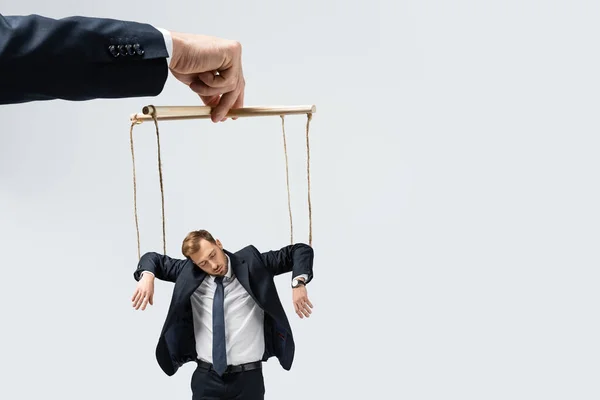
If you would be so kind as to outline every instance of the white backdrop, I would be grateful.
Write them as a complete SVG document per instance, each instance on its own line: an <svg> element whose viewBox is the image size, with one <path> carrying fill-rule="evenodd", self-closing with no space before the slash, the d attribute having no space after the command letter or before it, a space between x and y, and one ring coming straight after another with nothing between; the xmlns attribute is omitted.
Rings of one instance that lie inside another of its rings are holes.
<svg viewBox="0 0 600 400"><path fill-rule="evenodd" d="M264 368L268 399L598 399L598 279L600 231L599 76L597 1L444 1L360 2L324 1L282 2L116 1L90 2L25 0L1 4L4 15L36 13L56 18L72 15L100 16L139 21L174 30L238 39L243 44L247 105L317 104L311 131L315 278L307 290L315 307L312 318L301 321L293 312L288 275L276 280L298 344L293 369L286 373L273 358ZM74 102L54 101L0 107L0 249L2 253L0 355L0 399L190 398L190 378L194 365L188 363L173 378L162 374L153 353L169 303L172 284L158 282L154 308L135 313L130 305L137 262L128 117L146 104L173 105L201 104L196 96L170 76L162 95L152 98ZM251 243L263 251L284 246L289 240L284 161L279 117L226 121L161 122L168 253L179 258L181 240L190 229L209 228L232 252ZM162 251L155 129L150 122L135 128L142 251ZM307 241L304 115L286 118L296 241Z"/></svg>

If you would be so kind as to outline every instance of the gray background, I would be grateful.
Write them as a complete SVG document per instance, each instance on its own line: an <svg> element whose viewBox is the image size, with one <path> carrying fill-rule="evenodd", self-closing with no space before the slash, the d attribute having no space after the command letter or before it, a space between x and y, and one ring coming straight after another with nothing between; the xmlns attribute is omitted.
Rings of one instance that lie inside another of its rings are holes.
<svg viewBox="0 0 600 400"><path fill-rule="evenodd" d="M315 306L312 318L301 321L293 312L288 276L276 279L296 337L297 349L293 371L284 372L273 358L264 368L268 399L597 399L600 395L598 296L600 224L600 185L598 3L590 1L399 1L395 2L303 1L97 1L2 1L4 15L38 13L52 17L75 15L100 16L148 22L169 29L232 38L242 42L247 83L246 105L317 104L311 132L315 263L315 279L307 291ZM154 308L133 312L129 300L136 284L131 276L137 262L128 117L146 104L175 105L201 104L195 95L171 77L160 97L71 103L60 101L0 106L0 243L2 254L0 356L0 398L123 399L190 399L191 363L170 378L163 374L154 359L154 349L169 303L172 284L157 282ZM207 121L161 123L166 198L168 254L179 257L181 240L190 229L208 228L232 251L252 243L263 251L288 245L289 233L280 119L243 119L215 125ZM162 251L156 145L152 123L135 128L142 251ZM287 117L296 241L307 241L304 116Z"/></svg>

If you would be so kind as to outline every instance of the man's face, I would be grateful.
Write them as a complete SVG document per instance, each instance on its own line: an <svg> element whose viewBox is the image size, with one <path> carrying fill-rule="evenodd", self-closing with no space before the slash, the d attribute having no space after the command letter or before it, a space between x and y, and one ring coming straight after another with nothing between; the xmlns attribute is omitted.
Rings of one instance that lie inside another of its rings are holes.
<svg viewBox="0 0 600 400"><path fill-rule="evenodd" d="M222 245L220 241L216 239L216 245L204 239L200 239L200 250L197 252L189 256L191 260L195 265L208 274L215 276L224 276L227 272L228 266L226 254L224 253Z"/></svg>

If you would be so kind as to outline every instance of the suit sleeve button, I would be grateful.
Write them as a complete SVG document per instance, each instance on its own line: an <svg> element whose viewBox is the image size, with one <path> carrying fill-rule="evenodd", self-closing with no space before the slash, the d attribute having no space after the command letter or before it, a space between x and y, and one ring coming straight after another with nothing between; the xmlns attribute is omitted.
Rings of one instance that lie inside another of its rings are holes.
<svg viewBox="0 0 600 400"><path fill-rule="evenodd" d="M119 56L119 52L118 51L114 45L110 45L108 48L109 51L113 57L117 57Z"/></svg>
<svg viewBox="0 0 600 400"><path fill-rule="evenodd" d="M144 53L144 51L138 43L137 43L133 46L135 50L135 52L139 55L143 55Z"/></svg>

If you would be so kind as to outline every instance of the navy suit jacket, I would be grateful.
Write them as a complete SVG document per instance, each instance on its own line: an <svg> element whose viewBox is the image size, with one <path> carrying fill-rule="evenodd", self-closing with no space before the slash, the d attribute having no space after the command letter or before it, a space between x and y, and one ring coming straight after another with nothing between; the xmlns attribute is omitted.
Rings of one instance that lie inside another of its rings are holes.
<svg viewBox="0 0 600 400"><path fill-rule="evenodd" d="M308 274L307 283L313 279L313 249L308 245L299 243L277 250L261 253L253 246L248 246L235 253L224 250L230 258L231 266L237 279L249 294L264 311L265 350L262 362L275 355L283 369L290 370L293 360L295 348L291 327L278 295L274 281L275 276L293 271L293 276ZM188 259L176 259L150 251L142 256L134 273L134 278L139 281L143 271L150 271L159 279L175 283L170 306L156 348L156 358L163 371L170 376L174 375L182 365L197 358L196 346L190 297L207 275Z"/></svg>
<svg viewBox="0 0 600 400"><path fill-rule="evenodd" d="M60 99L77 101L101 98L120 98L158 95L162 90L168 76L167 51L162 32L148 24L101 18L79 17L70 17L57 20L37 15L19 16L4 16L0 15L0 104L20 103L38 100Z"/></svg>

